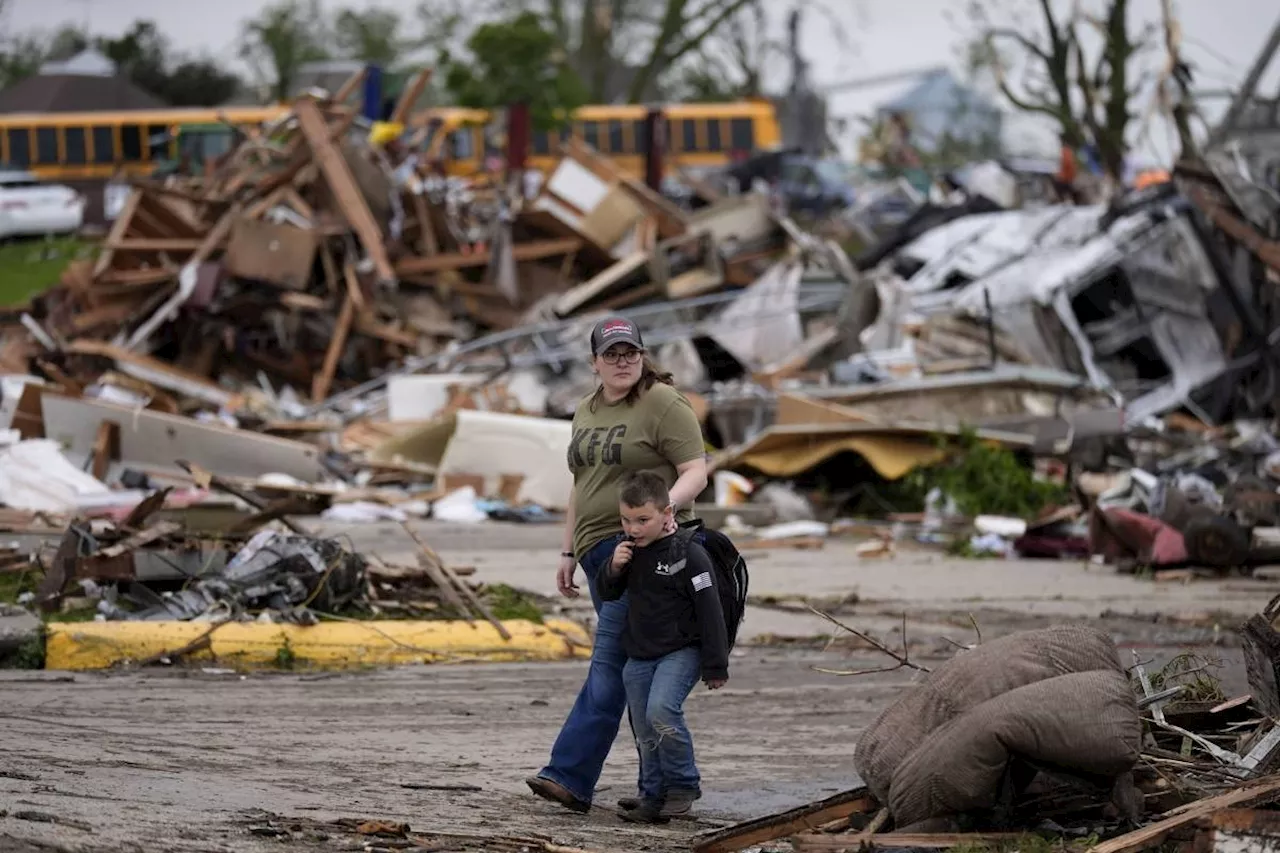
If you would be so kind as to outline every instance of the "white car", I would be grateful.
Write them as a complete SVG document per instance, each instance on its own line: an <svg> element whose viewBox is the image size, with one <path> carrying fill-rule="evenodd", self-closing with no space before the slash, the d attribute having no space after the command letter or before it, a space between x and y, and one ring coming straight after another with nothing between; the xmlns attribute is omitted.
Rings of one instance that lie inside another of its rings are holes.
<svg viewBox="0 0 1280 853"><path fill-rule="evenodd" d="M0 239L17 236L38 236L75 233L83 226L86 199L81 194L66 186L41 182L38 177L28 172L0 170Z"/></svg>

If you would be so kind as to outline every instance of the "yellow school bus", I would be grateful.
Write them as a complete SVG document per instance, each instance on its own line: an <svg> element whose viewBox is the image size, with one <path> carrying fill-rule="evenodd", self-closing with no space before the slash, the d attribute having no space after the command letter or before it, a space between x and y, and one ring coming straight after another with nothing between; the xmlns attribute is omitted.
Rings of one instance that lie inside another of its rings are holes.
<svg viewBox="0 0 1280 853"><path fill-rule="evenodd" d="M227 151L233 140L225 121L235 125L259 125L281 119L290 112L287 104L258 107L186 108L76 113L0 114L0 165L31 171L46 180L69 181L105 180L118 173L143 176L173 165L184 151L193 153L196 165ZM780 133L774 108L767 100L750 100L731 103L672 104L661 107L666 122L668 162L683 167L723 166L735 157L778 146ZM558 143L574 134L633 176L642 178L647 147L644 131L648 107L640 105L591 105L578 108L561 131L534 131L531 141L530 166L547 173L558 160ZM456 107L440 107L423 110L410 118L407 136L425 146L427 161L441 165L449 176L470 177L483 172L490 111Z"/></svg>
<svg viewBox="0 0 1280 853"><path fill-rule="evenodd" d="M232 135L224 121L237 125L258 125L280 118L289 111L283 106L233 107L217 109L188 108L70 113L22 113L0 114L0 165L31 171L43 179L65 181L104 180L119 172L131 175L146 175L180 157L180 135L208 136L205 157L217 156L219 146L230 147Z"/></svg>
<svg viewBox="0 0 1280 853"><path fill-rule="evenodd" d="M667 163L687 168L721 167L751 152L773 148L780 144L780 132L774 108L768 101L743 101L730 103L686 103L663 105L662 111L666 126ZM534 132L530 165L544 171L553 168L556 161L554 145L571 133L616 163L621 169L634 177L642 177L648 145L645 135L645 118L649 109L642 105L592 105L575 110L571 125L558 134Z"/></svg>
<svg viewBox="0 0 1280 853"><path fill-rule="evenodd" d="M668 162L684 167L716 167L726 165L735 157L779 146L781 136L773 104L763 100L728 103L672 104L661 107L666 123ZM571 120L559 131L533 131L529 166L547 173L558 162L558 144L573 134L619 165L626 173L642 178L647 147L645 120L649 108L642 105L588 105L575 110ZM427 159L441 165L450 176L469 177L482 171L485 152L485 128L491 120L489 111L459 108L432 108L416 115L411 122L412 128L427 128Z"/></svg>

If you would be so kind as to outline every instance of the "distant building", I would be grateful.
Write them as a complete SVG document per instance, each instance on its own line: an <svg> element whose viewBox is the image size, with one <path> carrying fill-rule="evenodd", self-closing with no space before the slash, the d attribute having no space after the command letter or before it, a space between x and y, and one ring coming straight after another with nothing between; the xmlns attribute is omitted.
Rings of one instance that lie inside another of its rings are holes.
<svg viewBox="0 0 1280 853"><path fill-rule="evenodd" d="M0 113L40 112L83 112L163 108L167 106L162 100L138 87L120 73L112 61L97 50L88 49L64 61L46 63L37 74L0 91Z"/></svg>
<svg viewBox="0 0 1280 853"><path fill-rule="evenodd" d="M896 115L905 118L912 146L922 153L936 153L945 145L970 147L999 146L1003 131L1004 114L996 105L975 90L960 83L947 69L939 69L927 74L904 93L878 105L876 112L877 122L890 122Z"/></svg>

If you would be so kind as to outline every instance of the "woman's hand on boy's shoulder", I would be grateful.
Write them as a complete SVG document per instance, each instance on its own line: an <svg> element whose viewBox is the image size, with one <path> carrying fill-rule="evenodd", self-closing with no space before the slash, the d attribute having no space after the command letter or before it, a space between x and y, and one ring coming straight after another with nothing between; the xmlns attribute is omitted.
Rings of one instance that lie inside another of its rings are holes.
<svg viewBox="0 0 1280 853"><path fill-rule="evenodd" d="M704 680L709 690L716 690L721 688L727 684L729 678L706 679Z"/></svg>

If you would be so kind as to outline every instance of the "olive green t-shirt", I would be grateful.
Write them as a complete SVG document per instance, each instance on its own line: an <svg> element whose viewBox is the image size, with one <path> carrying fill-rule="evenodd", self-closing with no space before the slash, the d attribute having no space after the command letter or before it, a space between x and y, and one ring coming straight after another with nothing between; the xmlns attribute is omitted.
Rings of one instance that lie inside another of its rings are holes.
<svg viewBox="0 0 1280 853"><path fill-rule="evenodd" d="M672 386L657 383L630 406L625 402L609 403L601 397L592 412L589 396L579 404L572 422L572 436L568 449L568 464L574 478L575 524L572 549L579 559L594 545L607 536L620 532L619 491L622 476L634 471L647 470L660 473L669 489L678 477L676 466L703 456L704 446L700 424L688 400ZM677 515L679 521L693 519L691 508L683 508Z"/></svg>

